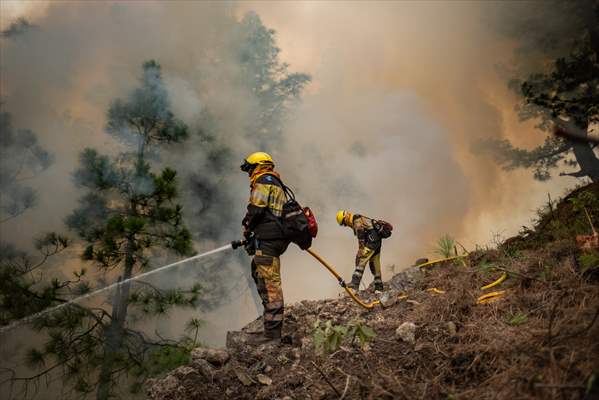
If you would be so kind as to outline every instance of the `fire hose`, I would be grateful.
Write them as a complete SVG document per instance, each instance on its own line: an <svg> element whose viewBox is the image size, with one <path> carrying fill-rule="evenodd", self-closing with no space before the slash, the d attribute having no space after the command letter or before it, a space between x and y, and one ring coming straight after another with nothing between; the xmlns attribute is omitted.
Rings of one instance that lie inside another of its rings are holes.
<svg viewBox="0 0 599 400"><path fill-rule="evenodd" d="M346 283L343 279L332 266L317 253L310 248L305 250L317 260L337 279L339 284L357 304L367 309L372 309L376 305L381 303L377 300L373 301L369 303L364 302L358 298L352 289L348 287ZM234 241L230 243L233 249L250 244L251 239L242 239L244 240Z"/></svg>

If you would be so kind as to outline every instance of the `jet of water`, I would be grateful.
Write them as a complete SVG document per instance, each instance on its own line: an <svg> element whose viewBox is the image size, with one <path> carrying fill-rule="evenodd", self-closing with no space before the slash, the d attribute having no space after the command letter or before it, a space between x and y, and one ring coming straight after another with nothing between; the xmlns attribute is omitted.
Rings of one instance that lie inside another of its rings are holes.
<svg viewBox="0 0 599 400"><path fill-rule="evenodd" d="M127 282L134 281L179 265L195 260L233 248L231 244L228 244L223 246L194 256L168 264L125 280L117 282L97 290L49 308L16 321L6 326L0 328L0 334L11 330L19 326L35 320L40 317L58 310L69 305L81 302L81 301L101 293L117 287Z"/></svg>

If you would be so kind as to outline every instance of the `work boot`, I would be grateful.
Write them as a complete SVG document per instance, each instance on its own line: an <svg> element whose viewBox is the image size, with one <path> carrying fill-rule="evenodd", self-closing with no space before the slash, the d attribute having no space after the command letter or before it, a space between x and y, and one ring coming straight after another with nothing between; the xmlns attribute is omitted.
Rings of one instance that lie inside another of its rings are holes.
<svg viewBox="0 0 599 400"><path fill-rule="evenodd" d="M355 292L357 292L359 289L360 282L356 277L352 277L351 283L347 284L347 287L351 289Z"/></svg>
<svg viewBox="0 0 599 400"><path fill-rule="evenodd" d="M281 331L265 331L264 334L257 334L249 336L247 343L249 344L258 346L263 344L268 345L277 345L281 344Z"/></svg>
<svg viewBox="0 0 599 400"><path fill-rule="evenodd" d="M256 335L250 335L247 341L247 344L256 346L263 345L279 345L281 342L281 338L274 338L263 335L256 334Z"/></svg>
<svg viewBox="0 0 599 400"><path fill-rule="evenodd" d="M384 287L382 282L375 282L374 287L375 291L380 291L380 292L384 291Z"/></svg>

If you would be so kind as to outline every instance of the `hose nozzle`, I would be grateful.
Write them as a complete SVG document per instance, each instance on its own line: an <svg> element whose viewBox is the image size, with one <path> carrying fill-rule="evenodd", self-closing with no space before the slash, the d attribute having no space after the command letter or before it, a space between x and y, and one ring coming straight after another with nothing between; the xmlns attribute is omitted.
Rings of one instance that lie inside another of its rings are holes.
<svg viewBox="0 0 599 400"><path fill-rule="evenodd" d="M232 249L236 249L238 248L246 245L248 241L246 240L248 239L244 239L240 240L232 241L231 244Z"/></svg>

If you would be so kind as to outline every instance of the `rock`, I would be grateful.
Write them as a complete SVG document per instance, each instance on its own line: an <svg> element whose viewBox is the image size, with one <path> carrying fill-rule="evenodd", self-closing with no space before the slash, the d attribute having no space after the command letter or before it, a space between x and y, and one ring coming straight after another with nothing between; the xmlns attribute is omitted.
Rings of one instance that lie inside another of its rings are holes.
<svg viewBox="0 0 599 400"><path fill-rule="evenodd" d="M383 292L379 297L378 301L379 299L380 304L383 308L387 308L392 306L397 302L398 298L398 292L395 290L391 290L389 291Z"/></svg>
<svg viewBox="0 0 599 400"><path fill-rule="evenodd" d="M228 351L224 349L215 349L199 347L192 350L191 354L192 360L203 359L214 365L219 366L223 365L230 359L230 355Z"/></svg>
<svg viewBox="0 0 599 400"><path fill-rule="evenodd" d="M409 268L393 276L389 282L390 289L391 288L401 292L404 292L410 289L413 289L417 284L424 276L422 272L419 268Z"/></svg>
<svg viewBox="0 0 599 400"><path fill-rule="evenodd" d="M395 333L397 337L398 337L402 340L411 344L415 343L415 339L416 325L411 322L404 322L397 328Z"/></svg>
<svg viewBox="0 0 599 400"><path fill-rule="evenodd" d="M264 318L260 317L258 318L242 328L242 332L246 333L247 334L259 334L264 332L264 324L263 319Z"/></svg>
<svg viewBox="0 0 599 400"><path fill-rule="evenodd" d="M209 362L204 359L196 359L191 361L191 367L197 370L201 375L207 379L212 380L213 376L214 368Z"/></svg>
<svg viewBox="0 0 599 400"><path fill-rule="evenodd" d="M264 368L264 372L267 373L268 373L272 372L273 368L269 365L268 365Z"/></svg>
<svg viewBox="0 0 599 400"><path fill-rule="evenodd" d="M189 366L181 366L173 371L173 375L180 381L185 384L190 384L194 385L196 384L200 384L205 381L203 377L196 369Z"/></svg>
<svg viewBox="0 0 599 400"><path fill-rule="evenodd" d="M148 398L157 400L159 399L172 398L172 394L178 391L180 382L175 376L171 375L167 375L164 379L149 380L145 382L148 387L147 394Z"/></svg>
<svg viewBox="0 0 599 400"><path fill-rule="evenodd" d="M256 379L257 377L258 382L259 382L264 385L268 386L272 384L272 379L269 377L263 374L257 374Z"/></svg>
<svg viewBox="0 0 599 400"><path fill-rule="evenodd" d="M255 382L250 378L248 374L241 370L235 368L234 372L236 376L239 380L244 386L250 386Z"/></svg>
<svg viewBox="0 0 599 400"><path fill-rule="evenodd" d="M179 387L179 381L175 376L171 375L167 375L166 378L159 380L156 384L156 386L159 386L162 391L167 392L174 390L178 385Z"/></svg>
<svg viewBox="0 0 599 400"><path fill-rule="evenodd" d="M455 336L457 332L457 328L454 322L450 321L447 324L447 328L449 333L451 336Z"/></svg>

